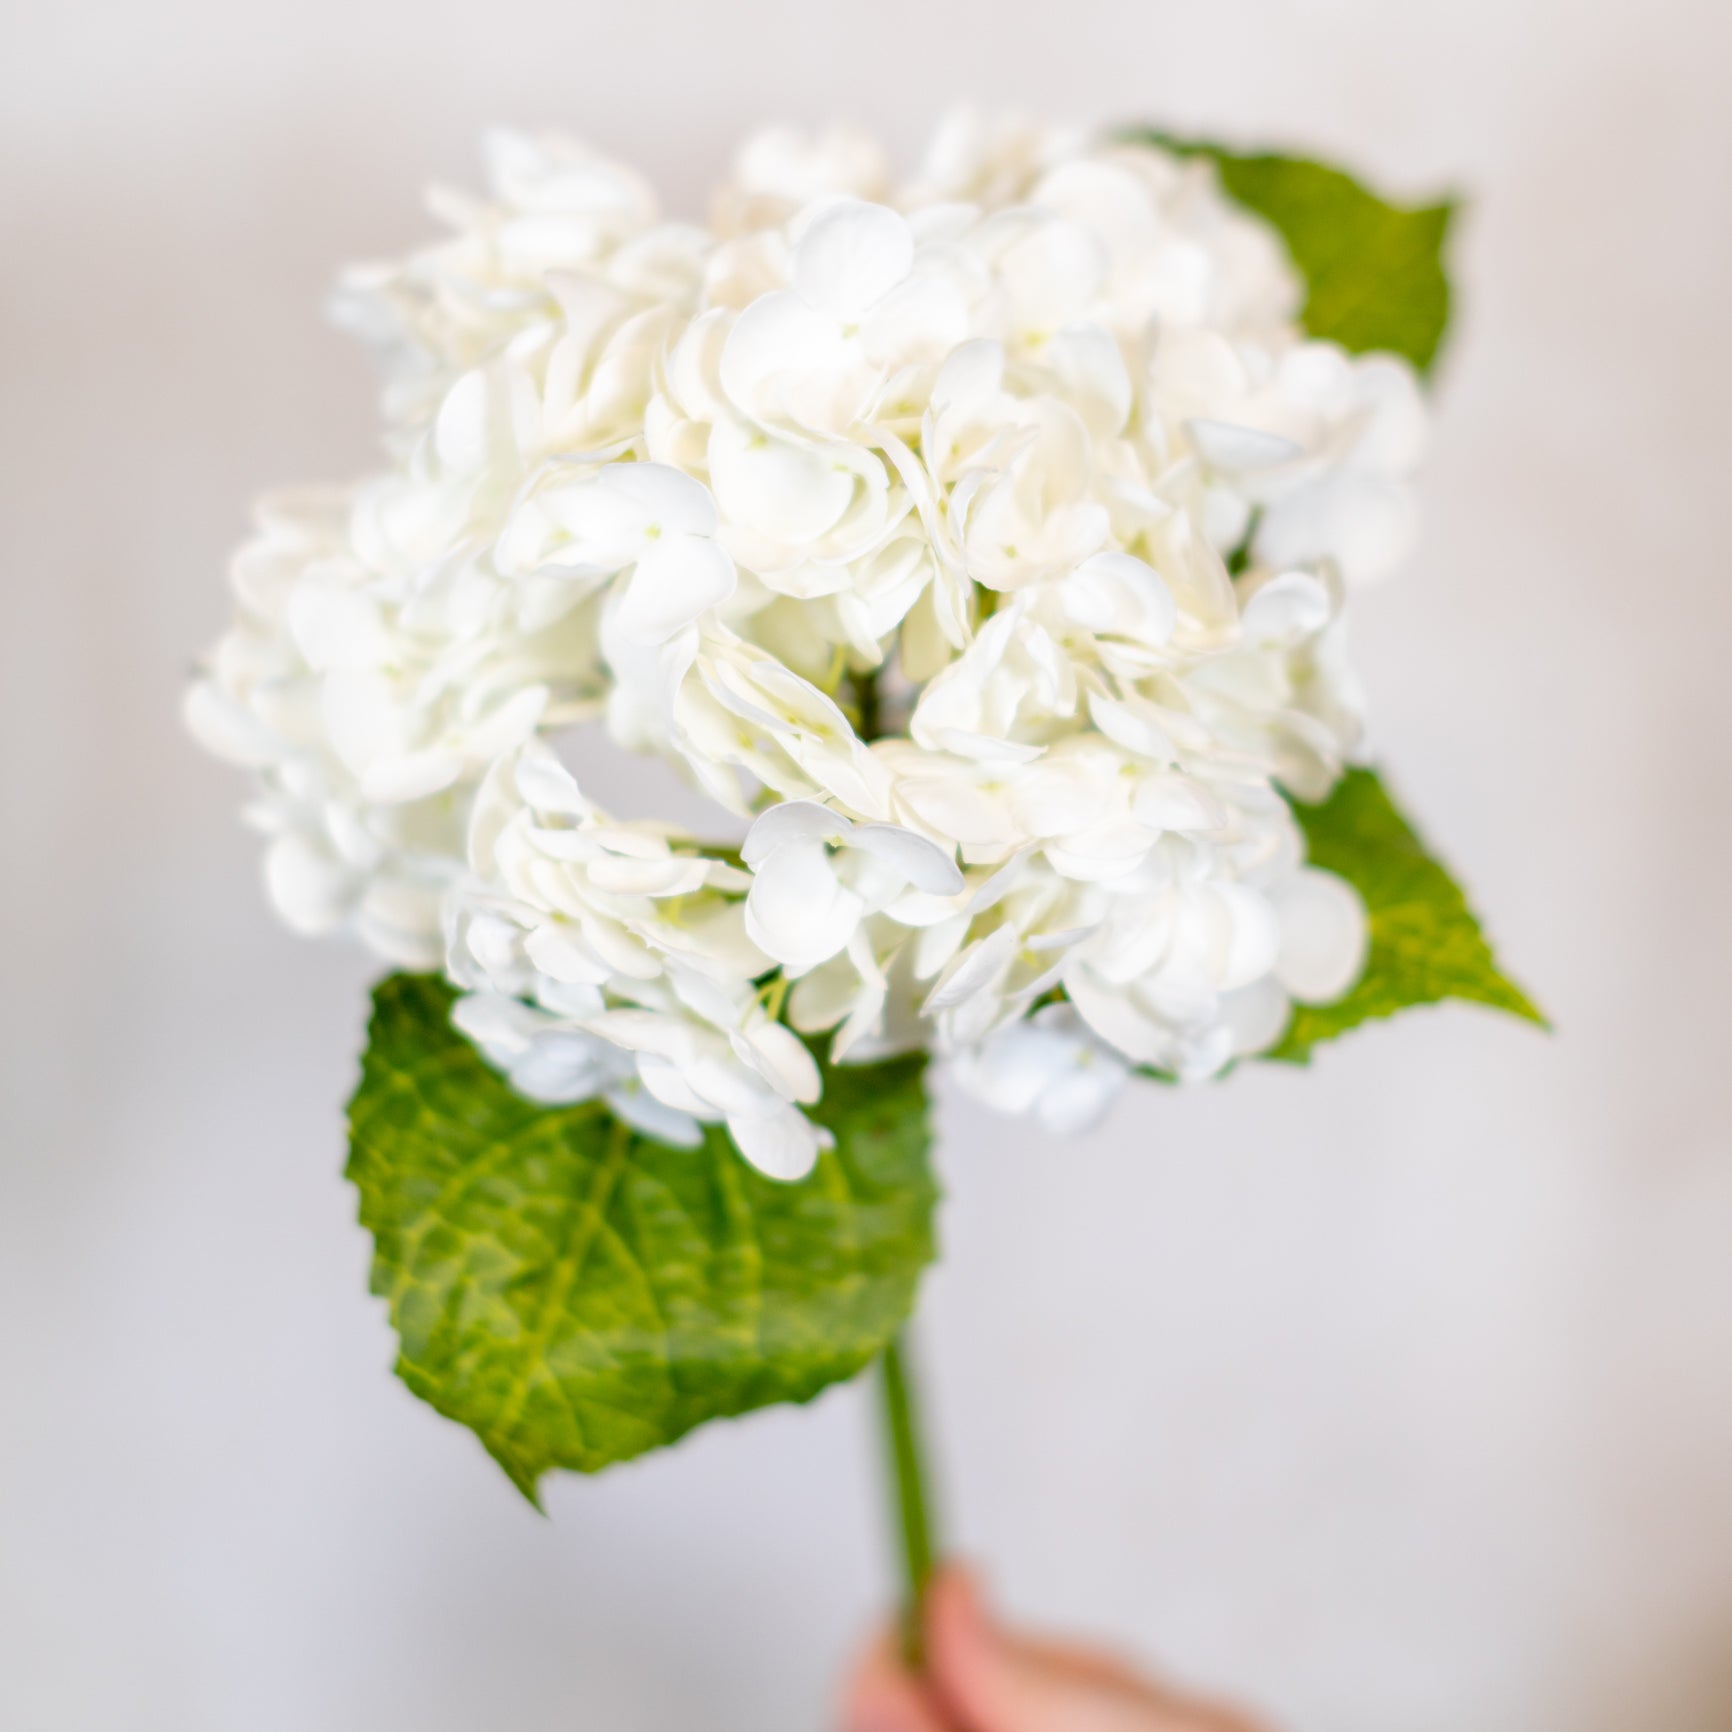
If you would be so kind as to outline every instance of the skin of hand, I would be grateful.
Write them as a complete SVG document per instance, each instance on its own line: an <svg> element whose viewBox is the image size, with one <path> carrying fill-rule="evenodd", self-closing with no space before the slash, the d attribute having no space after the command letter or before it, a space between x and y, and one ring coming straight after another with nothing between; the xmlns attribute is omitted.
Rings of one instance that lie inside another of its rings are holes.
<svg viewBox="0 0 1732 1732"><path fill-rule="evenodd" d="M1088 1647L1031 1638L1007 1631L992 1618L971 1575L952 1565L936 1575L929 1591L926 1618L927 1674L916 1679L903 1666L893 1632L881 1638L861 1657L849 1681L844 1700L842 1732L1262 1732L1256 1723L1229 1709L1187 1698L1150 1682L1110 1655Z"/></svg>

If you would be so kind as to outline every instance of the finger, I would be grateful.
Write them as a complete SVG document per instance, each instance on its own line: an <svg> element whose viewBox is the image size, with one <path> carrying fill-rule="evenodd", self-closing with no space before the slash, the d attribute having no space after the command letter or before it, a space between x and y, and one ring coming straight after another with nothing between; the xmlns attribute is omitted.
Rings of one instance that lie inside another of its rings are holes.
<svg viewBox="0 0 1732 1732"><path fill-rule="evenodd" d="M842 1732L953 1732L934 1704L925 1688L904 1670L894 1633L887 1633L872 1644L856 1664L845 1691L841 1723Z"/></svg>
<svg viewBox="0 0 1732 1732"><path fill-rule="evenodd" d="M1062 1640L1014 1634L1005 1638L1028 1666L1053 1676L1113 1689L1128 1695L1143 1695L1156 1704L1168 1704L1180 1700L1173 1692L1140 1673L1130 1662L1110 1651Z"/></svg>
<svg viewBox="0 0 1732 1732"><path fill-rule="evenodd" d="M1091 1723L1146 1728L1151 1732L1263 1732L1262 1724L1227 1703L1193 1696L1167 1681L1144 1674L1119 1655L1093 1647L1039 1638L1008 1636L1004 1638L1023 1663L1025 1681L1048 1696L1056 1693L1087 1704Z"/></svg>
<svg viewBox="0 0 1732 1732"><path fill-rule="evenodd" d="M1256 1732L1250 1722L1212 1704L1197 1702L1153 1684L1116 1657L1082 1646L1017 1637L1004 1631L991 1616L976 1583L966 1572L951 1568L934 1582L928 1603L928 1650L934 1686L946 1711L968 1732Z"/></svg>

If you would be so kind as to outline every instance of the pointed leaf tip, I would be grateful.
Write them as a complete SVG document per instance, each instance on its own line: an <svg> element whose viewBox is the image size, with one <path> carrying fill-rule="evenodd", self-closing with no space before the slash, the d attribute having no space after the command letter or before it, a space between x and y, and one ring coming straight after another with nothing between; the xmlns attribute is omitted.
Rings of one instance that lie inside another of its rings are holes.
<svg viewBox="0 0 1732 1732"><path fill-rule="evenodd" d="M472 1430L528 1502L542 1511L541 1479L552 1467L590 1472L668 1444L705 1422L785 1401L804 1402L873 1360L905 1320L936 1241L921 1058L827 1072L824 1099L812 1113L837 1139L806 1181L784 1186L753 1172L718 1128L691 1150L654 1143L592 1103L550 1109L517 1096L449 1023L452 990L436 977L396 975L377 987L361 1084L351 1102L349 1176L359 1190L361 1222L374 1236L373 1290L387 1299L400 1344L399 1375L415 1395Z"/></svg>

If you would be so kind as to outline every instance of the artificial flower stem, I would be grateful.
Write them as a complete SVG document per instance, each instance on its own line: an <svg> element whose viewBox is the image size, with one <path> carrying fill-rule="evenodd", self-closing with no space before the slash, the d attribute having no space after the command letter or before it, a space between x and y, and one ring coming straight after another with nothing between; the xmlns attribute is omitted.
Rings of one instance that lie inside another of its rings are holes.
<svg viewBox="0 0 1732 1732"><path fill-rule="evenodd" d="M899 1519L904 1580L901 1639L904 1660L911 1671L920 1672L925 1666L924 1601L934 1565L930 1504L920 1432L918 1400L912 1385L908 1340L905 1332L883 1352L880 1377L886 1435Z"/></svg>

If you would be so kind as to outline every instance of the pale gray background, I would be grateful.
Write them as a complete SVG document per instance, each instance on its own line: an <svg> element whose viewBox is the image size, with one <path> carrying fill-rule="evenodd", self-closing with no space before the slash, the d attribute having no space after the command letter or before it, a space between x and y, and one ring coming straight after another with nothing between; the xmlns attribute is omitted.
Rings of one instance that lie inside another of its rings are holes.
<svg viewBox="0 0 1732 1732"><path fill-rule="evenodd" d="M353 956L292 941L265 915L234 776L195 755L174 718L183 672L224 618L220 571L252 493L278 481L345 477L372 459L373 380L317 309L337 263L416 240L426 178L474 179L474 134L495 120L568 125L650 170L686 211L751 121L851 115L909 151L956 95L1100 123L1120 119L1314 144L1417 196L1453 184L1476 195L1457 255L1466 317L1446 366L1423 557L1362 608L1358 639L1388 760L1562 1030L1555 1041L1462 1008L1415 1016L1328 1052L1313 1075L1249 1074L1220 1089L1137 1095L1102 1132L1060 1148L944 1095L947 1261L927 1306L952 1531L1028 1618L1103 1632L1184 1674L1234 1688L1297 1732L1712 1732L1732 1725L1732 1084L1728 1084L1732 572L1728 567L1732 139L1724 0L1101 0L668 5L587 0L178 0L128 6L11 0L0 55L0 483L3 487L6 1143L0 1154L0 1725L15 1732L791 1732L820 1728L838 1661L882 1601L886 1573L867 1411L857 1392L703 1434L666 1458L551 1490L551 1522L532 1516L471 1441L400 1389L339 1162L366 972Z"/></svg>

